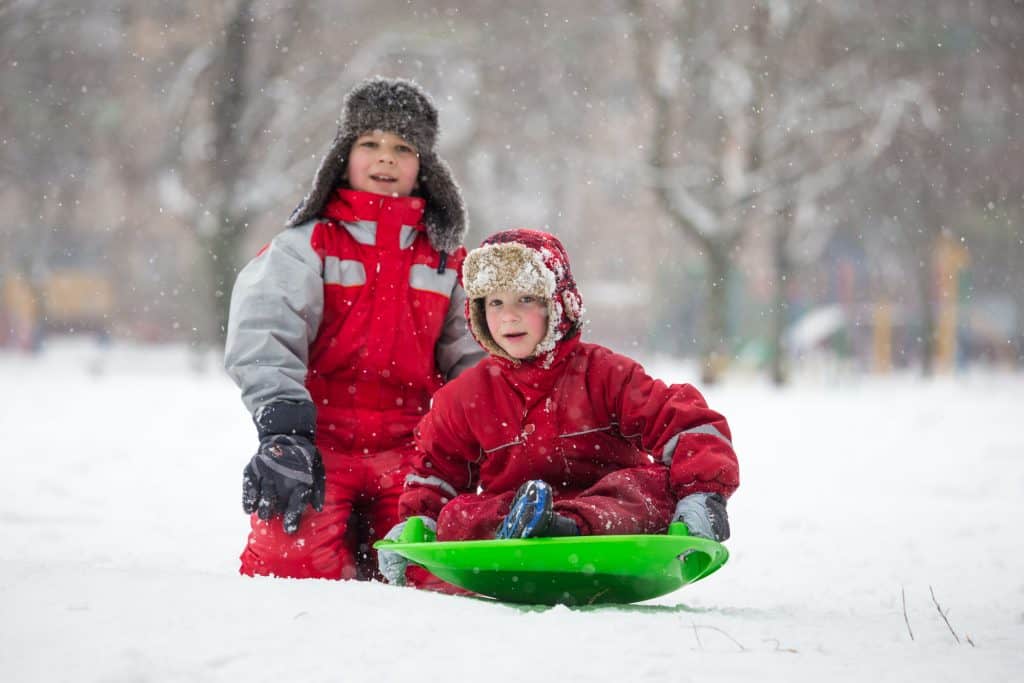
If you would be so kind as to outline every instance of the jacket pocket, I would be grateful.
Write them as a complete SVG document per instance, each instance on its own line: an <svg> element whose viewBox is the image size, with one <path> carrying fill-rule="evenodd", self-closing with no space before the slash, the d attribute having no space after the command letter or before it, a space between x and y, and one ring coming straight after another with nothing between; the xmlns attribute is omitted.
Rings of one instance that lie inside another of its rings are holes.
<svg viewBox="0 0 1024 683"><path fill-rule="evenodd" d="M324 280L325 284L339 285L345 287L361 286L366 284L366 274L365 267L362 261L342 259L332 256L327 256L324 263Z"/></svg>
<svg viewBox="0 0 1024 683"><path fill-rule="evenodd" d="M452 269L446 269L440 273L434 268L426 264L414 264L410 269L409 283L411 288L415 290L430 292L449 298L455 285L458 273Z"/></svg>

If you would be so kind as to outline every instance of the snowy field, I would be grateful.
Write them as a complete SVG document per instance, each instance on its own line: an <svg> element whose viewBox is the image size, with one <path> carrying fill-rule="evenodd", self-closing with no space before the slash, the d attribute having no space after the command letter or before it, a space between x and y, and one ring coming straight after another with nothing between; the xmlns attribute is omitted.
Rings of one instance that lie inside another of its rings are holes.
<svg viewBox="0 0 1024 683"><path fill-rule="evenodd" d="M909 377L806 379L781 392L756 382L734 380L707 393L710 403L729 417L741 466L742 485L730 504L733 533L730 564L709 579L648 604L621 608L523 610L504 605L364 583L239 578L235 570L248 525L240 509L240 472L254 446L254 434L234 388L211 359L200 368L180 350L116 348L104 355L89 345L65 345L35 357L0 355L3 496L0 500L0 681L701 681L1023 681L1024 660L1024 376L982 374L922 383ZM678 382L692 377L686 366L655 362L651 373Z"/></svg>

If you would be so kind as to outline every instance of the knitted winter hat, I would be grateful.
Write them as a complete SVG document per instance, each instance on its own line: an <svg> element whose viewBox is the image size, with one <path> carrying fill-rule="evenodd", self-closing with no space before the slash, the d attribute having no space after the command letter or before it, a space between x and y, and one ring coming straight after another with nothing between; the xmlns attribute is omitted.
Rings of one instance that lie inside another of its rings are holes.
<svg viewBox="0 0 1024 683"><path fill-rule="evenodd" d="M466 311L472 332L484 348L493 355L513 360L492 337L487 326L484 299L488 294L504 289L539 296L546 300L548 308L548 333L536 348L535 357L554 351L558 341L570 337L582 327L582 300L571 272L566 251L558 239L548 233L527 229L514 229L497 233L484 241L480 247L469 252L463 264L463 281L467 296Z"/></svg>
<svg viewBox="0 0 1024 683"><path fill-rule="evenodd" d="M349 153L355 140L364 133L376 130L397 134L416 147L420 163L417 195L427 200L423 218L431 244L440 251L451 253L462 244L467 227L466 210L458 187L447 164L436 154L435 145L439 133L437 109L425 91L412 81L374 77L364 81L351 90L344 100L342 116L333 142L316 173L311 190L293 212L286 224L290 227L297 226L320 216L328 200L338 185L347 167Z"/></svg>

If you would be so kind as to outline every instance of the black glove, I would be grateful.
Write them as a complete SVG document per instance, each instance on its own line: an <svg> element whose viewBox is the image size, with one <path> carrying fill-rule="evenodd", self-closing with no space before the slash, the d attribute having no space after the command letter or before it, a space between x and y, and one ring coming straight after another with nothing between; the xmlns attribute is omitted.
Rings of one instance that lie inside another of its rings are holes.
<svg viewBox="0 0 1024 683"><path fill-rule="evenodd" d="M283 514L283 527L286 533L293 534L298 530L302 514L308 503L317 511L322 511L325 492L325 473L322 459L312 440L315 413L311 404L301 403L279 402L260 407L254 419L260 432L260 447L243 471L243 509L249 514L256 512L259 518L266 521L276 514Z"/></svg>

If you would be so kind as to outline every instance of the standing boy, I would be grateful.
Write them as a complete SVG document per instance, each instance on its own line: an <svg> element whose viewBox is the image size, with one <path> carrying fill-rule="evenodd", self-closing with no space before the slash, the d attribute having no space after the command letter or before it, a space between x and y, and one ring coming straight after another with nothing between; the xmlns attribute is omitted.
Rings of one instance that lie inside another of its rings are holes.
<svg viewBox="0 0 1024 683"><path fill-rule="evenodd" d="M369 546L397 521L396 505L413 451L412 429L428 408L433 392L482 357L467 331L462 312L466 295L458 282L464 256L465 208L447 165L435 153L438 113L426 93L410 81L374 78L357 85L346 98L336 138L316 174L311 191L293 213L286 228L241 271L232 294L225 363L257 425L260 446L243 472L243 508L251 515L251 535L241 557L241 573L306 578L372 578L376 565Z"/></svg>

